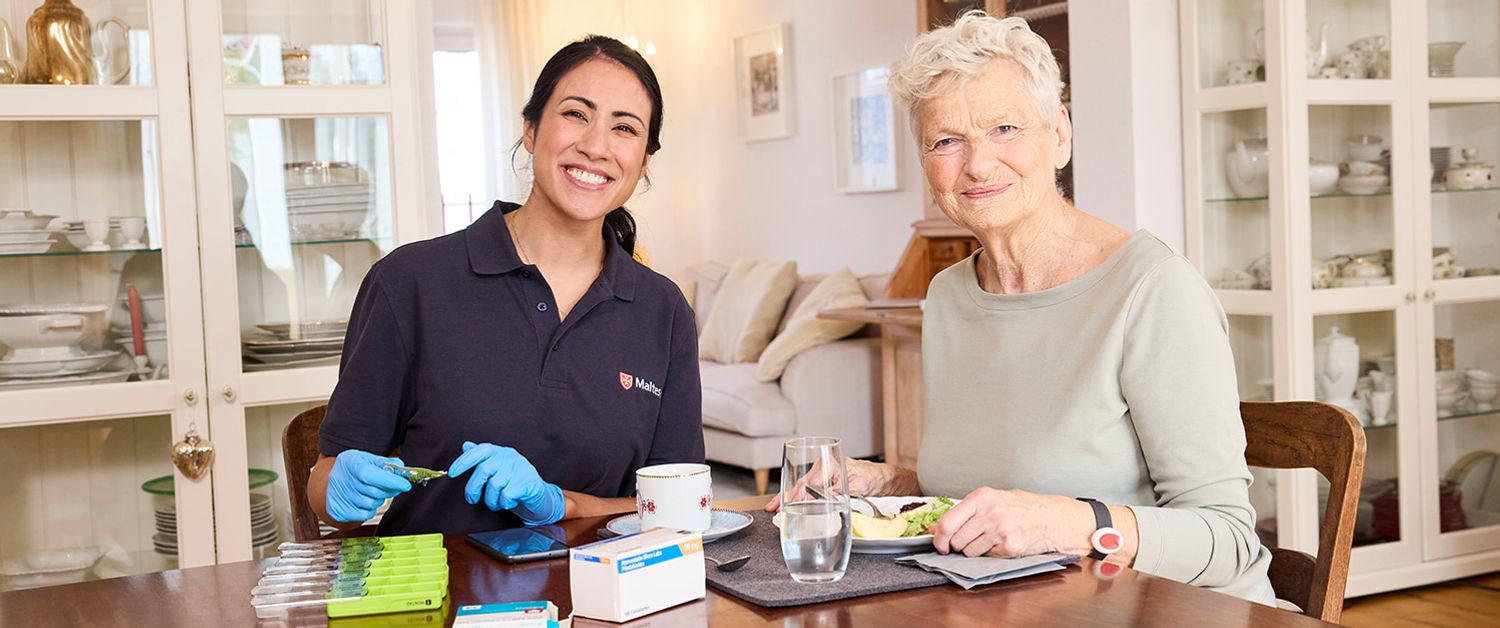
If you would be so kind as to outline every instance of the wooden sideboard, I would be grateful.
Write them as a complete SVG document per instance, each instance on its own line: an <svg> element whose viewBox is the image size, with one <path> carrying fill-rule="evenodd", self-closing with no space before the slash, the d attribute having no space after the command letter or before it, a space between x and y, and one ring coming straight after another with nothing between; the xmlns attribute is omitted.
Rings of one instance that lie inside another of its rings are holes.
<svg viewBox="0 0 1500 628"><path fill-rule="evenodd" d="M885 458L887 462L914 469L921 441L924 397L921 333L922 311L920 307L882 308L863 307L821 311L819 317L881 325L882 349L883 433ZM970 256L979 246L978 241L966 231L941 218L918 221L883 296L888 299L924 299L931 279L940 271Z"/></svg>

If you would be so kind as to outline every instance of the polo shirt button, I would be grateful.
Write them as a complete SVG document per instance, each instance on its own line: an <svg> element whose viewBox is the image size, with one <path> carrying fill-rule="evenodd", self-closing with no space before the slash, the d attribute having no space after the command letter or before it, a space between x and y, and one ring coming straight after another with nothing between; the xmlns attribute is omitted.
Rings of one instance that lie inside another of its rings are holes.
<svg viewBox="0 0 1500 628"><path fill-rule="evenodd" d="M554 352L558 351L560 347L560 345L554 345L551 350Z"/></svg>
<svg viewBox="0 0 1500 628"><path fill-rule="evenodd" d="M522 277L526 279L530 279L532 275L530 271L528 270L522 270L521 275Z"/></svg>
<svg viewBox="0 0 1500 628"><path fill-rule="evenodd" d="M548 308L547 304L544 302L540 302L535 306L539 312L546 312Z"/></svg>

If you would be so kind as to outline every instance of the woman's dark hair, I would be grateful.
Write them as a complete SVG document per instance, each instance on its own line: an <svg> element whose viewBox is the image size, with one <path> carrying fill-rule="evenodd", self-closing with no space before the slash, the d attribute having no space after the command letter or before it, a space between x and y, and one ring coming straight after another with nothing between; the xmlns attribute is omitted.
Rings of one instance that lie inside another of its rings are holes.
<svg viewBox="0 0 1500 628"><path fill-rule="evenodd" d="M562 78L573 69L592 59L602 58L614 61L633 73L638 79L647 93L652 105L648 126L646 155L654 155L660 148L660 134L663 116L663 101L660 87L654 72L646 60L637 52L614 38L598 35L589 35L562 48L550 58L541 71L529 99L522 109L522 117L535 128L539 125L543 110ZM604 228L628 253L634 254L636 235L636 225L629 211L623 206L610 211L605 217Z"/></svg>

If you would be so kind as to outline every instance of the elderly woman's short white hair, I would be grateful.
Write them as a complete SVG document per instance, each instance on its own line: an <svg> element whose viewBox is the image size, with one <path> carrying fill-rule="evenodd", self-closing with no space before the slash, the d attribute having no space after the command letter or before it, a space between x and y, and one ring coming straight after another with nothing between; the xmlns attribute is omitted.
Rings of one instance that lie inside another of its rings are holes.
<svg viewBox="0 0 1500 628"><path fill-rule="evenodd" d="M1031 30L1026 20L1016 17L997 19L977 10L966 13L950 26L933 30L917 37L904 61L894 64L888 86L895 97L913 114L922 102L982 73L996 60L1004 59L1016 62L1024 73L1026 86L1040 115L1050 123L1054 120L1061 101L1062 83L1058 64L1047 42Z"/></svg>

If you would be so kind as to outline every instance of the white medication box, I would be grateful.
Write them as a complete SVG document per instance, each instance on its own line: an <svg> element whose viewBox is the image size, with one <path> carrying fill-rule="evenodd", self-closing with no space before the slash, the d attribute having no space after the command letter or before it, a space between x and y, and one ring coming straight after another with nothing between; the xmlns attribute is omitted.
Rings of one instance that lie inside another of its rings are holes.
<svg viewBox="0 0 1500 628"><path fill-rule="evenodd" d="M560 625L557 620L558 608L549 601L505 603L460 606L457 610L453 625L468 628L556 628Z"/></svg>
<svg viewBox="0 0 1500 628"><path fill-rule="evenodd" d="M705 564L700 533L666 528L655 528L638 533L614 538L570 549L569 572L574 615L617 622L623 622L674 606L705 597Z"/></svg>

